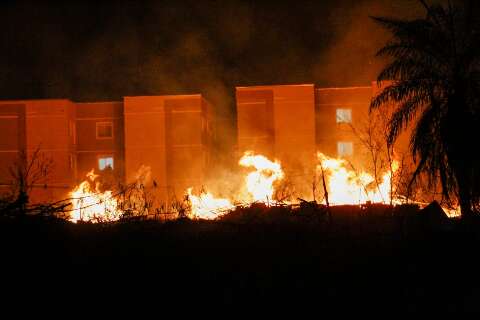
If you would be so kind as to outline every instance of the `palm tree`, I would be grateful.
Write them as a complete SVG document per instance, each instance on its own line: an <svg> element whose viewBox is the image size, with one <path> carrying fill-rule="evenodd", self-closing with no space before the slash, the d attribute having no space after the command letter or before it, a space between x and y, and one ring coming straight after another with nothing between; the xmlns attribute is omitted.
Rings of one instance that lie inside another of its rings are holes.
<svg viewBox="0 0 480 320"><path fill-rule="evenodd" d="M386 104L395 105L389 124L388 143L393 144L398 135L410 124L414 125L410 140L410 146L416 166L412 182L425 172L431 183L440 182L445 200L456 199L461 207L462 217L470 217L479 210L480 190L480 106L480 17L478 4L472 0L456 6L450 5L429 5L424 1L420 1L426 12L425 17L412 20L405 20L380 17L371 18L390 32L393 36L376 54L380 57L387 57L389 62L377 77L379 85L388 80L383 90L372 99L370 108L375 109Z"/></svg>

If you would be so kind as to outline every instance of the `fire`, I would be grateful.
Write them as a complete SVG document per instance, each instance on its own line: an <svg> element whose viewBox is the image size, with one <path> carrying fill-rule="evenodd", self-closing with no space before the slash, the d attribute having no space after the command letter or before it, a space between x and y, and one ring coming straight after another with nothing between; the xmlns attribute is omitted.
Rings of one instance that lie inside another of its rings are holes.
<svg viewBox="0 0 480 320"><path fill-rule="evenodd" d="M279 161L272 161L262 155L255 155L250 151L245 153L239 161L239 165L248 168L254 168L254 171L248 173L245 179L245 187L248 193L247 197L235 200L243 203L254 202L271 203L275 189L274 188L274 183L283 179L284 174ZM196 218L209 219L214 219L222 215L236 207L232 204L236 201L231 199L216 198L209 192L204 192L198 196L192 195L192 188L188 188L187 192L191 205L191 215Z"/></svg>
<svg viewBox="0 0 480 320"><path fill-rule="evenodd" d="M367 201L389 203L391 198L391 173L387 172L382 176L381 180L377 185L373 176L366 172L358 172L348 169L346 160L327 157L322 152L317 153L319 163L316 170L321 173L323 171L326 180L329 202L334 205L351 204L361 204ZM391 171L395 172L398 168L398 164L394 160Z"/></svg>
<svg viewBox="0 0 480 320"><path fill-rule="evenodd" d="M442 208L446 214L449 218L457 218L461 217L461 210L459 206L455 208L442 207Z"/></svg>
<svg viewBox="0 0 480 320"><path fill-rule="evenodd" d="M242 203L260 202L269 205L275 202L275 183L281 181L285 175L280 164L277 160L273 161L262 155L256 155L252 152L246 152L238 162L240 166L250 169L244 179L244 187L230 198L217 198L211 192L203 191L198 195L194 195L191 187L186 190L190 206L190 218L215 219L227 213L235 208L235 204ZM392 164L392 170L384 174L377 184L373 175L363 171L357 172L349 167L348 162L343 159L331 158L318 151L317 155L318 159L317 172L323 174L325 179L330 205L362 204L368 201L375 203L401 203L400 198L391 199L392 186L392 176L398 168L398 164L395 160ZM118 220L123 214L122 207L110 189L102 192L97 177L93 169L86 175L87 179L70 192L73 207L70 217L70 221L110 222ZM146 167L141 170L142 175L137 177L137 183L144 182L146 177L150 178L150 169ZM458 208L444 211L451 217L459 215ZM245 194L242 190L247 190Z"/></svg>
<svg viewBox="0 0 480 320"><path fill-rule="evenodd" d="M251 172L246 176L245 181L247 190L251 196L252 200L255 202L267 202L271 201L274 193L274 184L275 182L283 179L284 175L283 171L279 162L273 162L264 156L260 155L255 155L251 152L246 152L239 162L239 165L246 167L251 167L255 168L255 171Z"/></svg>
<svg viewBox="0 0 480 320"><path fill-rule="evenodd" d="M86 175L87 179L81 183L69 193L72 199L72 205L73 209L70 217L70 221L75 222L81 221L102 222L108 222L117 220L121 217L122 212L118 207L117 201L111 191L107 191L101 192L99 182L94 181L98 178L93 169Z"/></svg>
<svg viewBox="0 0 480 320"><path fill-rule="evenodd" d="M192 194L192 188L188 188L187 192L191 205L191 214L194 218L209 219L214 219L226 213L234 208L234 205L228 199L216 198L209 192L202 192L199 197Z"/></svg>

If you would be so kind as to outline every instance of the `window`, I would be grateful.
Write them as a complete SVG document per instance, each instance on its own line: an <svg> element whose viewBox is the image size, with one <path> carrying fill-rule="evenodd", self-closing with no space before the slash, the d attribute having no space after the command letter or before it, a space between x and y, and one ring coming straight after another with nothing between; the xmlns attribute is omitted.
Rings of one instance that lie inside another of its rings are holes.
<svg viewBox="0 0 480 320"><path fill-rule="evenodd" d="M352 121L352 113L351 109L336 109L336 123L351 123Z"/></svg>
<svg viewBox="0 0 480 320"><path fill-rule="evenodd" d="M97 122L96 125L96 138L99 139L109 139L113 138L113 126L112 122Z"/></svg>
<svg viewBox="0 0 480 320"><path fill-rule="evenodd" d="M349 156L353 155L353 143L351 142L338 142L337 145L337 150L338 156Z"/></svg>
<svg viewBox="0 0 480 320"><path fill-rule="evenodd" d="M114 168L113 160L113 156L103 156L98 158L98 164L99 170L103 170L109 167L112 169Z"/></svg>

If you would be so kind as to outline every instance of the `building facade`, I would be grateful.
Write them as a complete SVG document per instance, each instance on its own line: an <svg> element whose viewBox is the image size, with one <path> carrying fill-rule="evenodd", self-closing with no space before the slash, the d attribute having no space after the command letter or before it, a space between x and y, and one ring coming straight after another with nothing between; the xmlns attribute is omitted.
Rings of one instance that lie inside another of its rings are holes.
<svg viewBox="0 0 480 320"><path fill-rule="evenodd" d="M149 183L154 186L157 199L166 202L173 198L181 198L188 187L201 188L205 182L213 149L212 137L213 127L212 107L201 94L185 95L145 96L124 97L122 101L112 102L77 103L65 99L0 101L0 192L6 193L17 183L12 175L12 168L18 167L19 163L26 163L38 149L45 158L53 159L53 165L47 178L37 179L31 191L33 202L40 202L64 199L76 184L85 179L85 175L93 169L111 177L116 181L126 184L136 181L140 172L148 173ZM318 88L312 84L236 87L237 121L237 137L236 156L251 151L280 161L287 177L300 195L311 193L312 180L316 174L317 150L331 157L345 157L358 167L368 162L368 151L358 138L358 132L371 121L369 114L370 100L379 91L375 82L370 86L338 88ZM408 146L407 140L402 138L400 146Z"/></svg>
<svg viewBox="0 0 480 320"><path fill-rule="evenodd" d="M173 96L125 97L124 101L125 163L125 178L127 182L134 181L138 172L142 166L147 166L155 183L159 197L166 201L173 198L181 198L186 189L191 187L201 188L209 165L209 157L211 141L212 106L200 95L177 95Z"/></svg>
<svg viewBox="0 0 480 320"><path fill-rule="evenodd" d="M311 180L315 173L315 153L316 149L315 140L315 90L314 85L307 85L288 85L241 87L236 87L237 111L238 148L239 153L249 151L265 155L271 158L280 160L286 175L296 187L300 194L307 192L297 188L309 188Z"/></svg>
<svg viewBox="0 0 480 320"><path fill-rule="evenodd" d="M76 172L75 180L83 180L87 173L93 169L100 171L110 167L115 177L122 182L124 179L125 168L124 127L124 104L121 102L102 102L98 103L76 103L75 135L76 149Z"/></svg>
<svg viewBox="0 0 480 320"><path fill-rule="evenodd" d="M374 126L384 125L377 116L382 115L377 111L370 113L369 107L372 98L378 91L377 85L374 81L370 86L335 88L316 88L313 84L236 87L238 142L238 151L241 153L249 150L267 155L280 161L286 174L295 185L304 187L295 189L301 195L311 194L311 187L316 166L318 162L316 156L317 150L330 157L347 159L356 168L368 171L372 161L371 154L365 144L368 132ZM396 145L397 149L408 153L408 134L402 134Z"/></svg>
<svg viewBox="0 0 480 320"><path fill-rule="evenodd" d="M21 167L26 168L29 162L37 166L39 162L47 160L53 162L47 176L34 180L30 192L30 201L34 203L54 201L67 198L69 193L75 185L84 180L87 173L93 169L97 172L105 172L121 183L134 182L140 169L148 170L149 183L156 185L155 191L158 199L165 200L174 195L181 195L187 187L199 187L204 178L208 163L208 152L211 134L211 106L200 94L194 95L127 97L117 102L77 103L67 100L20 100L0 102L0 193L5 194L13 191L17 183L15 176L12 172ZM36 150L42 156L32 162L32 157Z"/></svg>
<svg viewBox="0 0 480 320"><path fill-rule="evenodd" d="M76 155L75 136L75 115L76 109L74 103L68 100L33 100L29 101L2 101L0 105L0 191L7 194L13 188L18 187L19 179L15 177L15 173L29 171L30 173L26 184L35 183L29 191L33 200L44 200L49 201L61 198L74 182L75 176L75 159ZM48 176L43 175L39 166L52 160Z"/></svg>

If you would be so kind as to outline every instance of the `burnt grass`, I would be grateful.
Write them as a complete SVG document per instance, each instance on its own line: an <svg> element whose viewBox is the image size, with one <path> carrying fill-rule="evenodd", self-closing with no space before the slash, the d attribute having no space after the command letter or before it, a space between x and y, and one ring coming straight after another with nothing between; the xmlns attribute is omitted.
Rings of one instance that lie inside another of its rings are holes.
<svg viewBox="0 0 480 320"><path fill-rule="evenodd" d="M238 209L217 221L195 221L184 219L166 222L150 221L125 221L109 224L70 223L59 219L32 217L2 217L0 221L2 291L17 299L45 299L47 305L54 305L63 299L71 306L82 305L85 299L94 305L113 300L120 305L150 304L162 310L171 306L207 308L211 306L226 306L238 310L252 307L273 308L278 311L284 308L311 308L320 312L373 311L406 312L429 311L442 312L479 311L480 299L479 261L480 230L478 222L451 221L444 223L427 220L414 208L404 207L393 210L383 205L365 210L352 206L333 207L330 220L324 209L303 208L294 210L281 207L267 208L257 205L249 208Z"/></svg>

